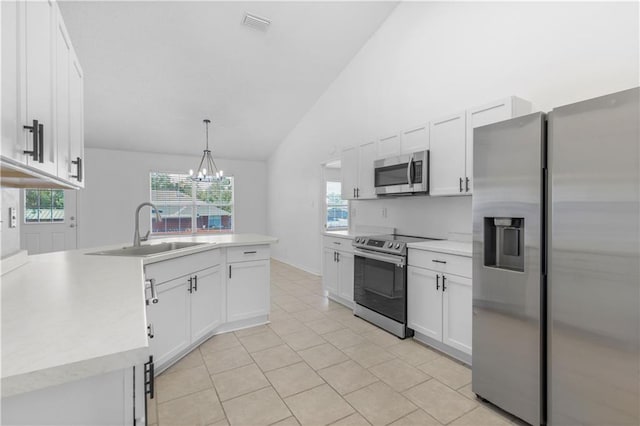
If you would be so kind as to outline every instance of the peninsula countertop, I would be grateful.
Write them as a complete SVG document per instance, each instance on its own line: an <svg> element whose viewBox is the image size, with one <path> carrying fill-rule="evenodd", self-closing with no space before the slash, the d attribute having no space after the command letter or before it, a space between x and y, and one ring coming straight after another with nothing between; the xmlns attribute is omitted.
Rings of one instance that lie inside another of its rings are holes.
<svg viewBox="0 0 640 426"><path fill-rule="evenodd" d="M26 264L2 275L2 396L6 397L132 366L146 361L148 354L144 284L144 265L203 251L232 246L271 244L277 242L277 238L255 234L226 234L221 235L178 237L154 239L145 244L179 241L207 243L187 248L143 257L106 256L86 255L92 252L119 248L126 244L29 256Z"/></svg>

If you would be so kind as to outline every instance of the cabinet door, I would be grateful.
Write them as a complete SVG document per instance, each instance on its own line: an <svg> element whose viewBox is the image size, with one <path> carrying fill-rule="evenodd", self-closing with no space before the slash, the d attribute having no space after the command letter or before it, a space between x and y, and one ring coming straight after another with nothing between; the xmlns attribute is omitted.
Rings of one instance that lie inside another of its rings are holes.
<svg viewBox="0 0 640 426"><path fill-rule="evenodd" d="M22 110L22 125L32 125L34 119L42 125L42 142L43 162L41 163L28 156L27 163L39 169L52 175L57 175L56 154L54 134L55 129L53 113L53 74L55 45L54 28L56 17L55 3L50 1L28 1L24 3L25 12L24 23L24 43L21 47L23 61L21 65L21 76L24 76L24 92L21 96L25 101ZM33 149L33 134L23 129L22 138L27 151Z"/></svg>
<svg viewBox="0 0 640 426"><path fill-rule="evenodd" d="M415 331L439 341L442 341L442 307L441 276L435 272L430 270L409 266L408 271L407 294L407 309L408 327Z"/></svg>
<svg viewBox="0 0 640 426"><path fill-rule="evenodd" d="M465 186L465 190L472 191L473 163L473 128L499 122L513 117L513 101L514 97L509 97L475 108L468 110L466 114L467 133L466 134L467 141L466 146L466 176L469 180L469 184Z"/></svg>
<svg viewBox="0 0 640 426"><path fill-rule="evenodd" d="M375 142L369 142L371 143L364 144L359 147L358 176L358 181L356 194L358 199L367 199L376 198L374 183L374 163L376 156L376 146Z"/></svg>
<svg viewBox="0 0 640 426"><path fill-rule="evenodd" d="M443 295L443 343L460 350L471 355L472 345L472 283L470 279L451 275L445 275L445 281Z"/></svg>
<svg viewBox="0 0 640 426"><path fill-rule="evenodd" d="M339 291L338 295L342 298L350 302L353 302L354 292L354 255L346 252L338 252L338 291Z"/></svg>
<svg viewBox="0 0 640 426"><path fill-rule="evenodd" d="M23 151L31 148L31 140L28 147L24 146L22 126L22 119L19 115L19 85L18 46L18 3L14 1L0 1L1 13L1 38L1 61L2 67L0 75L1 81L1 88L0 95L2 117L1 126L2 138L1 155L21 163L26 164L27 158Z"/></svg>
<svg viewBox="0 0 640 426"><path fill-rule="evenodd" d="M336 251L332 249L328 248L323 248L323 286L324 290L334 294L338 294L338 268L336 258Z"/></svg>
<svg viewBox="0 0 640 426"><path fill-rule="evenodd" d="M225 321L226 300L225 289L222 273L223 273L222 266L218 266L198 272L192 276L191 310L191 342L195 342L213 330Z"/></svg>
<svg viewBox="0 0 640 426"><path fill-rule="evenodd" d="M83 85L83 74L82 69L75 55L72 55L71 60L69 73L70 73L70 113L69 123L70 129L69 152L69 179L73 180L74 184L84 188L84 108Z"/></svg>
<svg viewBox="0 0 640 426"><path fill-rule="evenodd" d="M157 286L158 302L147 305L147 320L153 327L154 337L149 340L151 354L153 355L157 368L161 368L169 360L183 351L190 344L189 317L190 295L188 291L187 277L182 277Z"/></svg>
<svg viewBox="0 0 640 426"><path fill-rule="evenodd" d="M348 148L342 151L341 156L341 190L342 194L341 198L344 200L355 198L355 191L357 186L358 174L358 150L356 146L351 148Z"/></svg>
<svg viewBox="0 0 640 426"><path fill-rule="evenodd" d="M402 153L410 153L429 149L429 131L427 126L425 125L405 131L402 135L401 149Z"/></svg>
<svg viewBox="0 0 640 426"><path fill-rule="evenodd" d="M55 67L55 108L54 112L55 132L55 143L57 147L57 176L65 180L69 180L70 161L69 157L70 137L70 67L72 52L70 41L60 14L58 12L55 28L55 53L54 57Z"/></svg>
<svg viewBox="0 0 640 426"><path fill-rule="evenodd" d="M401 151L401 140L399 135L392 135L379 140L378 144L377 157L382 158L399 155Z"/></svg>
<svg viewBox="0 0 640 426"><path fill-rule="evenodd" d="M465 175L465 137L466 133L465 112L447 117L430 123L430 195L457 195L462 193Z"/></svg>
<svg viewBox="0 0 640 426"><path fill-rule="evenodd" d="M270 305L269 294L269 261L264 260L260 261L232 263L228 265L227 288L227 317L228 321L234 321L246 319L268 314Z"/></svg>

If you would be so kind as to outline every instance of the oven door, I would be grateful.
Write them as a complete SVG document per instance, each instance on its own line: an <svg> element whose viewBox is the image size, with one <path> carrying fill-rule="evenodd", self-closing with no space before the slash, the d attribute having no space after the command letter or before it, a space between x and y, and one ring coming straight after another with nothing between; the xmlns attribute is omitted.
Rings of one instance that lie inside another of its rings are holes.
<svg viewBox="0 0 640 426"><path fill-rule="evenodd" d="M358 249L354 249L354 298L356 303L382 315L404 324L406 320L406 261L405 257Z"/></svg>

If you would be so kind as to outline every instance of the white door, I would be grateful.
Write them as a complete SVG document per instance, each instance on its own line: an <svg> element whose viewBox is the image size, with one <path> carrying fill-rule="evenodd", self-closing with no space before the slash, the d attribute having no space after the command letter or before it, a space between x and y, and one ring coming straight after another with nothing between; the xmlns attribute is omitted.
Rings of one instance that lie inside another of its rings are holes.
<svg viewBox="0 0 640 426"><path fill-rule="evenodd" d="M263 261L256 261L232 263L227 266L227 318L229 322L265 315L269 313L270 305L267 282L269 275L269 261L261 260Z"/></svg>
<svg viewBox="0 0 640 426"><path fill-rule="evenodd" d="M77 192L72 190L26 189L21 191L22 202L21 245L22 249L26 249L30 255L58 251L77 249L77 213L76 204Z"/></svg>
<svg viewBox="0 0 640 426"><path fill-rule="evenodd" d="M471 355L472 347L472 283L471 279L452 275L444 275L443 302L443 342L448 345L460 350Z"/></svg>
<svg viewBox="0 0 640 426"><path fill-rule="evenodd" d="M356 194L358 199L367 199L376 198L374 182L374 164L376 156L376 146L375 142L369 142L371 143L364 144L359 147L358 176L358 181Z"/></svg>
<svg viewBox="0 0 640 426"><path fill-rule="evenodd" d="M466 133L465 118L465 112L430 122L430 195L455 195L463 193L465 173L465 137Z"/></svg>
<svg viewBox="0 0 640 426"><path fill-rule="evenodd" d="M439 341L442 341L442 307L441 276L430 270L409 266L408 271L407 294L407 304L408 326L415 331Z"/></svg>
<svg viewBox="0 0 640 426"><path fill-rule="evenodd" d="M338 278L337 255L335 250L328 248L323 248L323 284L324 290L334 294L338 294Z"/></svg>
<svg viewBox="0 0 640 426"><path fill-rule="evenodd" d="M195 342L213 330L225 321L225 303L226 299L224 282L222 275L223 271L221 265L215 267L206 269L197 273L192 276L191 311L191 342Z"/></svg>
<svg viewBox="0 0 640 426"><path fill-rule="evenodd" d="M153 337L149 339L150 351L154 358L155 365L159 368L183 351L190 343L189 323L190 295L188 288L187 277L182 277L157 285L158 302L147 305L147 320L152 331Z"/></svg>
<svg viewBox="0 0 640 426"><path fill-rule="evenodd" d="M344 299L350 302L353 302L354 292L354 255L346 252L338 252L337 262L338 266L338 274L339 296Z"/></svg>
<svg viewBox="0 0 640 426"><path fill-rule="evenodd" d="M358 147L352 147L342 151L341 156L341 190L342 194L341 198L344 200L355 199L355 191L357 186L358 174Z"/></svg>

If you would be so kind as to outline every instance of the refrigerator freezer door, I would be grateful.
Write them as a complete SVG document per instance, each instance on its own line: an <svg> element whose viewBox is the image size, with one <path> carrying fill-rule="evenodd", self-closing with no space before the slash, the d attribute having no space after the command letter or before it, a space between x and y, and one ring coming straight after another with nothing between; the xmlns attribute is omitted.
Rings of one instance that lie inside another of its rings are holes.
<svg viewBox="0 0 640 426"><path fill-rule="evenodd" d="M550 219L549 260L550 323L549 418L551 425L640 425L640 274L639 270L640 218L639 198L640 188L640 172L639 89L633 89L554 109L550 115L549 130Z"/></svg>
<svg viewBox="0 0 640 426"><path fill-rule="evenodd" d="M544 196L542 175L545 144L545 114L535 113L475 129L474 134L473 254L473 345L472 388L473 392L528 422L537 426L542 420L541 352L543 348L541 322L541 253L543 219L542 214Z"/></svg>

